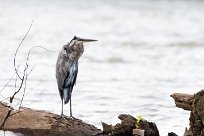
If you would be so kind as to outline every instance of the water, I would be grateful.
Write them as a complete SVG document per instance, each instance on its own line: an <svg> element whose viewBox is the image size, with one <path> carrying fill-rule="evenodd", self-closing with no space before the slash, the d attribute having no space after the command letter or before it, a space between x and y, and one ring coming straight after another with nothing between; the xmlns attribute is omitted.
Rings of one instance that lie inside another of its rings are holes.
<svg viewBox="0 0 204 136"><path fill-rule="evenodd" d="M68 42L75 35L87 38L91 38L98 39L98 42L89 44L85 47L85 51L80 61L77 83L74 89L72 100L74 116L101 128L100 121L114 124L118 122L117 116L122 113L127 113L136 116L140 115L147 120L156 122L160 131L161 136L165 136L168 132L173 131L180 135L184 133L184 128L188 126L189 112L175 107L173 99L169 97L173 92L194 93L202 89L204 81L204 57L203 53L204 47L204 1L186 1L146 0L142 1L138 0L128 0L124 1L120 0L89 0L67 1L63 0L55 1L46 1L36 0L24 1L0 0L0 42L1 46L0 53L0 87L2 88L7 81L14 74L13 65L13 58L16 47L26 32L32 19L34 20L32 28L28 36L19 51L16 64L20 64L22 70L26 55L30 47L38 45L43 46L56 52L47 52L41 49L34 49L30 57L29 67L35 66L28 79L26 96L23 105L32 108L45 110L60 114L61 110L61 103L59 98L55 76L55 65L58 53L62 46ZM14 90L14 79L2 93L0 94L7 98ZM69 105L65 105L65 114L69 116ZM0 95L1 100L5 99Z"/></svg>

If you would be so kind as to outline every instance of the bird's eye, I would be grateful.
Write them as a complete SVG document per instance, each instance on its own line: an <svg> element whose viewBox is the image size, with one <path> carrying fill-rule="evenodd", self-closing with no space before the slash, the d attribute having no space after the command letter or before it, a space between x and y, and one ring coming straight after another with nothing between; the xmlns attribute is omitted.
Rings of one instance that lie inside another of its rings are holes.
<svg viewBox="0 0 204 136"><path fill-rule="evenodd" d="M65 47L64 48L64 49L67 53L67 48Z"/></svg>

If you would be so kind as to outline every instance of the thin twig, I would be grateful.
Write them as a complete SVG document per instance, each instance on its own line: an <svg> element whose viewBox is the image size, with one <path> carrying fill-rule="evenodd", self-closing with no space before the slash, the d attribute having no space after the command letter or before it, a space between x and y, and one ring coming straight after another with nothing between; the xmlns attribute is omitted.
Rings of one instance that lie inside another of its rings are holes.
<svg viewBox="0 0 204 136"><path fill-rule="evenodd" d="M22 97L20 101L17 105L19 104L19 110L20 112L21 105L22 107L22 103L24 99L24 98L31 90L27 93L26 92L27 84L27 80L29 75L32 71L35 65L32 68L28 73L29 67L29 61L30 55L33 49L36 48L41 48L47 51L52 52L56 52L54 51L49 50L42 46L33 46L29 51L27 55L27 56L23 72L22 73L23 75L18 74L22 72L18 71L19 65L17 68L16 65L16 59L18 52L19 49L22 44L26 38L31 29L33 22L34 21L32 21L29 28L27 32L24 36L17 48L14 57L14 65L15 73L9 81L13 78L16 73L15 84L15 91L11 97L10 98L10 105L6 106L8 105L3 104L3 102L0 103L3 105L3 106L8 108L8 112L1 125L0 124L0 128L1 130L3 126L4 128L4 125L7 119L11 116L17 113L19 113L17 112L11 114L14 109L12 108L11 103L13 103L13 101L15 97L22 89L23 87L23 93ZM17 90L17 80L20 79L20 85ZM5 85L5 86L0 92L5 89L9 82Z"/></svg>
<svg viewBox="0 0 204 136"><path fill-rule="evenodd" d="M10 98L10 105L8 106L8 110L9 109L7 114L2 123L0 126L0 130L1 129L3 128L6 121L10 116L11 115L11 111L14 109L11 107L11 103L12 103L14 98L17 93L19 93L22 88L24 83L25 83L26 83L27 79L27 73L28 65L29 53L27 59L26 58L26 62L23 73L23 75L21 78L18 72L18 68L16 66L16 58L18 51L20 47L24 41L28 34L31 29L31 27L33 23L33 21L32 21L29 28L27 32L24 36L17 48L14 56L14 66L15 72L18 77L21 81L20 85L17 91L15 90L15 92L14 93ZM17 77L16 79L15 82L15 89L16 89ZM26 88L26 84L25 84L25 88Z"/></svg>
<svg viewBox="0 0 204 136"><path fill-rule="evenodd" d="M29 51L26 59L26 63L25 66L26 64L24 71L23 80L24 78L24 90L22 98L20 102L19 109L20 110L23 100L25 95L26 87L27 78L28 76L27 72L29 60L31 52L34 48L41 48L47 51L52 52L54 51L49 50L44 47L40 46L33 46Z"/></svg>
<svg viewBox="0 0 204 136"><path fill-rule="evenodd" d="M28 73L27 76L29 76L35 67L37 65L35 64Z"/></svg>
<svg viewBox="0 0 204 136"><path fill-rule="evenodd" d="M0 102L1 105L8 108L10 107L6 105L2 102Z"/></svg>
<svg viewBox="0 0 204 136"><path fill-rule="evenodd" d="M24 98L27 85L27 78L28 76L26 71L25 81L24 86L24 88L23 95L20 102L19 109L20 110L22 103Z"/></svg>
<svg viewBox="0 0 204 136"><path fill-rule="evenodd" d="M14 84L15 90L16 92L17 80L17 74L15 80L15 86Z"/></svg>
<svg viewBox="0 0 204 136"><path fill-rule="evenodd" d="M30 31L33 23L33 19L30 25L28 30L19 44L16 50L14 57L14 65L15 71L19 79L21 80L24 78L21 78L16 67L16 57L19 49L22 44Z"/></svg>
<svg viewBox="0 0 204 136"><path fill-rule="evenodd" d="M10 113L10 117L16 114L22 112L19 110L15 112L11 114Z"/></svg>
<svg viewBox="0 0 204 136"><path fill-rule="evenodd" d="M26 89L26 85L27 79L30 74L34 68L36 66L34 65L30 71L29 71L27 75L27 73L28 67L27 68L27 70L25 67L26 71L25 70L26 74L24 78L24 87L25 85L23 95L19 103L17 104L16 105L16 106L19 105L19 111L20 109L21 108L24 97L28 95L28 93L34 89L35 87L36 89L36 86L27 93L25 95ZM27 67L29 62L30 55L33 49L34 50L36 48L41 48L47 51L51 52L55 52L57 51L53 51L46 48L42 46L33 46L29 51L27 55L26 61L26 65ZM17 92L17 94L19 90L20 91L19 89ZM21 85L20 88L21 90Z"/></svg>
<svg viewBox="0 0 204 136"><path fill-rule="evenodd" d="M9 117L11 113L11 109L9 108L8 112L1 125L0 128L1 130L3 128L6 121Z"/></svg>
<svg viewBox="0 0 204 136"><path fill-rule="evenodd" d="M40 84L40 82L37 84L32 88L28 91L27 90L27 94L26 92L24 96L25 97L33 90ZM20 104L20 100L16 105L16 106ZM24 104L23 106L25 106ZM22 105L21 104L21 106L22 106Z"/></svg>

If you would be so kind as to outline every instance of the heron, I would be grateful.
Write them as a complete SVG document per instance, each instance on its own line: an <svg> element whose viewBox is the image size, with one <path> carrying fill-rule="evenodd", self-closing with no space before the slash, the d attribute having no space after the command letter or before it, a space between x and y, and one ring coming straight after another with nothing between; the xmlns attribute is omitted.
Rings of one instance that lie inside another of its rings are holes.
<svg viewBox="0 0 204 136"><path fill-rule="evenodd" d="M93 42L98 40L89 39L85 39L75 36L74 37L70 42L69 42L65 45L64 45L59 53L56 65L56 76L58 88L62 104L61 111L61 117L63 117L64 116L63 111L63 105L68 103L70 100L70 117L74 117L72 115L72 106L71 101L72 91L74 86L76 82L78 71L78 61L84 51L84 44L82 43L89 42Z"/></svg>

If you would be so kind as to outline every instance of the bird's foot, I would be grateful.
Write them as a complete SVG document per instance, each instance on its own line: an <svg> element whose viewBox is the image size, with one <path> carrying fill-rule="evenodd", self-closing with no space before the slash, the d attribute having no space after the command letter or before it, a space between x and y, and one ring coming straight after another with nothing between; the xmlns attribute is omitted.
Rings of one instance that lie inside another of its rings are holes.
<svg viewBox="0 0 204 136"><path fill-rule="evenodd" d="M72 118L70 119L76 120L78 119L72 116L69 117Z"/></svg>
<svg viewBox="0 0 204 136"><path fill-rule="evenodd" d="M66 122L68 117L62 114L63 115L58 116L57 119L57 120L62 119L66 120Z"/></svg>
<svg viewBox="0 0 204 136"><path fill-rule="evenodd" d="M82 122L82 120L74 117L72 116L70 116L71 119L77 122Z"/></svg>
<svg viewBox="0 0 204 136"><path fill-rule="evenodd" d="M105 134L103 132L99 132L95 134L91 134L91 136L96 136Z"/></svg>

